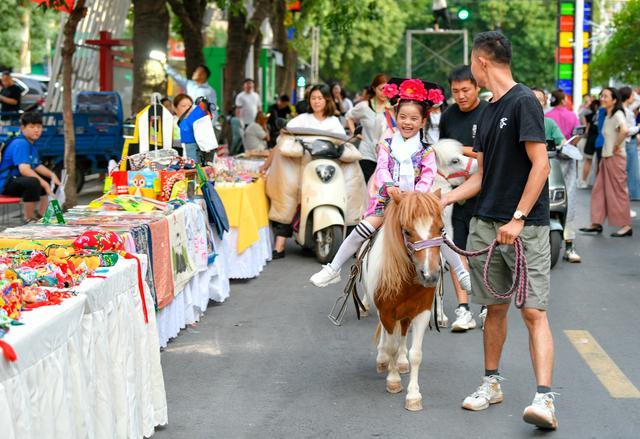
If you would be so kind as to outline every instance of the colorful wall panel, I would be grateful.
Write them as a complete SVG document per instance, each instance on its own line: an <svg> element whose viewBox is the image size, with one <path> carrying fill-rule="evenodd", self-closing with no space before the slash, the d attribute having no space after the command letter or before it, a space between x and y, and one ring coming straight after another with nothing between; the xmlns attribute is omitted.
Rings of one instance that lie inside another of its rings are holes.
<svg viewBox="0 0 640 439"><path fill-rule="evenodd" d="M575 30L575 17L576 11L575 4L575 0L558 0L558 13L557 28L558 32L556 52L556 85L571 97L574 95L573 84L573 68L574 56L580 56L575 51L573 45ZM581 93L583 95L589 92L590 88L589 73L589 64L591 56L590 48L591 26L592 12L591 14L592 0L584 0L583 43L582 55L583 59L583 81Z"/></svg>

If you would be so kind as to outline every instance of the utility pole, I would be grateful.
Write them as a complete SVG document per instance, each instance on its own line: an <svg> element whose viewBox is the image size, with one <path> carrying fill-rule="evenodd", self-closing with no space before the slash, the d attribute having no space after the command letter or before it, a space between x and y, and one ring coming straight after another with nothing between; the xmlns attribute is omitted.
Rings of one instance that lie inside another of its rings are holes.
<svg viewBox="0 0 640 439"><path fill-rule="evenodd" d="M319 80L319 59L320 37L320 28L317 26L313 26L311 30L312 43L311 66L311 76L310 80L312 84L317 84Z"/></svg>
<svg viewBox="0 0 640 439"><path fill-rule="evenodd" d="M584 0L576 0L575 4L574 21L575 25L574 32L574 48L573 83L573 109L574 113L578 114L582 103L583 69L583 50L584 6Z"/></svg>

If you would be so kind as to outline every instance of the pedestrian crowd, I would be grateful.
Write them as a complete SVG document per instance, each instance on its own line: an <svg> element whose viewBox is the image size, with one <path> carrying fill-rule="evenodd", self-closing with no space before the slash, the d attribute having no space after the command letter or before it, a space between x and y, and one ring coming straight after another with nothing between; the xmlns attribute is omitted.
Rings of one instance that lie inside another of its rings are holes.
<svg viewBox="0 0 640 439"><path fill-rule="evenodd" d="M376 192L377 201L343 243L332 262L310 278L311 283L321 288L339 281L341 266L382 223L386 193L402 187L402 160L411 157L404 149L420 154L441 139L453 139L461 143L465 155L477 159L479 170L458 187L443 196L443 205L453 204L452 222L454 243L461 249L478 249L486 247L496 238L500 244L512 244L516 238L522 240L528 261L529 296L521 314L533 342L532 360L537 381L534 399L523 415L525 421L546 428L556 428L555 395L551 388L553 364L553 341L546 314L550 293L550 206L548 176L551 171L564 182L562 197L566 203L566 212L561 219L565 250L562 258L571 263L582 262L576 246L577 230L585 234L602 233L605 220L618 229L611 237L632 236L630 201L640 199L638 167L638 142L640 97L631 87L603 88L597 99L586 94L578 111L574 111L571 98L561 89L551 91L516 83L510 73L511 45L500 32L486 32L476 37L472 53L472 65L453 68L448 79L451 102L428 102L423 118L419 104L415 117L402 113L403 101L393 102L385 91L388 86L401 83L383 74L376 75L371 84L350 102L340 85L308 87L303 100L296 103L290 126L322 129L342 134L362 128L358 146L362 156L360 163L363 174L370 187L381 184L387 190ZM469 298L481 306L480 317L485 339L485 375L479 388L463 401L463 407L470 410L483 410L503 399L499 369L501 352L506 336L506 317L510 300L497 299L483 287L483 258L450 260L447 256L457 299L456 317L450 329L463 332L477 326L469 302ZM504 251L493 265L491 279L501 292L511 285L515 258L514 251ZM590 225L579 228L576 216L577 189L592 187ZM429 176L428 168L418 157L410 174L417 177L410 190L426 190L435 176ZM284 258L285 241L292 233L291 223L274 224L276 241L273 258ZM419 139L414 142L410 123L397 128L397 119L410 117L419 122ZM434 16L446 26L446 2L434 2ZM481 87L492 93L489 102L480 98ZM469 284L464 277L468 271L472 276Z"/></svg>

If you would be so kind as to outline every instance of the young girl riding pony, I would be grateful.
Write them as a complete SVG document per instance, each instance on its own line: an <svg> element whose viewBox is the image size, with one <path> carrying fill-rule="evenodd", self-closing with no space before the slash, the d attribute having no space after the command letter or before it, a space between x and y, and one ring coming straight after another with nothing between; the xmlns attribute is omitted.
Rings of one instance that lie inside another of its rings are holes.
<svg viewBox="0 0 640 439"><path fill-rule="evenodd" d="M378 146L377 166L373 178L377 188L376 194L371 197L364 219L357 225L352 233L345 239L333 260L310 278L310 282L318 287L323 287L340 281L340 271L343 264L356 253L363 243L372 236L383 223L384 211L393 193L415 191L426 192L430 191L437 172L435 155L430 146L422 141L422 132L428 117L428 108L444 101L444 96L440 89L434 86L428 89L423 81L417 79L397 80L393 78L385 87L385 94L396 106L396 129L383 139ZM451 268L455 272L462 287L469 291L471 287L469 274L464 267L459 256L446 246L441 246L441 252Z"/></svg>

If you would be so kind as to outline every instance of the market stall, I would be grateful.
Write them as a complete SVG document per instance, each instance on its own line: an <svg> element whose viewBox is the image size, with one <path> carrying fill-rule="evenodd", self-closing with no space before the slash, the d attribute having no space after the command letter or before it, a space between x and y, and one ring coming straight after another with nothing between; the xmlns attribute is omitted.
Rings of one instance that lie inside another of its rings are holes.
<svg viewBox="0 0 640 439"><path fill-rule="evenodd" d="M245 279L257 277L271 258L272 254L271 236L268 217L269 203L265 193L265 184L263 179L252 177L258 174L259 168L265 161L257 157L250 159L226 158L217 162L215 167L216 183L216 189L224 205L228 218L230 228L226 244L222 249L222 255L226 261L227 274L230 279Z"/></svg>
<svg viewBox="0 0 640 439"><path fill-rule="evenodd" d="M93 256L77 257L85 260L72 270L56 270L53 266L62 267L55 255L46 256L46 265L32 264L45 252L25 252L21 261L7 266L7 257L2 255L4 275L2 309L5 324L10 317L12 324L3 326L4 358L0 358L0 424L6 438L30 438L51 437L86 438L140 437L153 435L155 426L167 424L167 408L152 297L146 285L130 281L138 277L138 260L111 256L111 266L92 267L83 272L85 264L91 265ZM12 292L7 289L6 279L12 277L6 272L17 273L18 278L35 280L30 287L24 287L23 295L36 294L22 305L11 299L19 296L18 282L14 281ZM60 284L46 288L38 286L55 277L72 286L59 291ZM141 255L142 263L146 265L145 257Z"/></svg>

